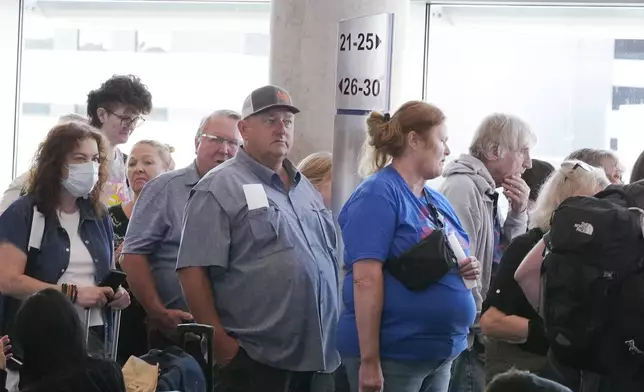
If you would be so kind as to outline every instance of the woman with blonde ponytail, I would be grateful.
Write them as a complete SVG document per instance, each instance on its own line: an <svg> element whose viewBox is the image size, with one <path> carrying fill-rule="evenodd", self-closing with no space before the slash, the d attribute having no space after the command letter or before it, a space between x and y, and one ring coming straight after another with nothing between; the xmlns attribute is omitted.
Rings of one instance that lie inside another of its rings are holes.
<svg viewBox="0 0 644 392"><path fill-rule="evenodd" d="M353 392L444 392L448 390L451 363L467 346L467 334L476 316L476 308L472 294L465 284L466 280L476 280L479 274L479 263L474 257L466 257L457 267L449 255L449 246L445 245L447 237L454 237L467 254L468 238L451 205L443 196L428 186L426 182L441 175L445 160L449 153L444 113L432 105L416 100L403 105L392 115L373 112L367 120L368 133L361 157L360 172L365 178L342 208L339 217L345 248L344 262L347 270L343 290L344 307L337 330L338 344ZM417 274L404 274L398 266L417 267L409 263L410 257L420 246L428 264L437 268L432 271L422 270Z"/></svg>

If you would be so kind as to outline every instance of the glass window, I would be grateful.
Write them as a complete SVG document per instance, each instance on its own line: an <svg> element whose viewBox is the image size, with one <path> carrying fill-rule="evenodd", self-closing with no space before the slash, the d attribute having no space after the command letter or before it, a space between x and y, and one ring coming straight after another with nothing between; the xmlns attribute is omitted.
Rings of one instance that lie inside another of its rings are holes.
<svg viewBox="0 0 644 392"><path fill-rule="evenodd" d="M39 103L23 102L22 107L22 114L26 116L49 116L51 112L51 105L46 103Z"/></svg>
<svg viewBox="0 0 644 392"><path fill-rule="evenodd" d="M78 33L78 51L102 51L109 50L111 45L111 41L110 32L105 30L101 31L91 30L80 30Z"/></svg>
<svg viewBox="0 0 644 392"><path fill-rule="evenodd" d="M168 109L166 108L161 108L155 107L152 111L147 117L146 120L151 121L168 121Z"/></svg>
<svg viewBox="0 0 644 392"><path fill-rule="evenodd" d="M154 109L142 126L136 129L122 150L127 153L135 142L142 139L155 139L175 147L174 157L178 168L187 165L194 159L194 135L203 116L219 109L240 110L245 97L251 90L268 82L268 46L270 2L171 2L160 0L136 2L79 0L74 2L49 1L41 7L25 7L24 42L54 41L46 51L34 44L25 45L23 50L21 80L21 111L18 136L17 173L26 171L38 144L61 115L73 112L86 115L86 93L97 88L113 74L134 74L139 76L152 93Z"/></svg>
<svg viewBox="0 0 644 392"><path fill-rule="evenodd" d="M254 33L245 34L244 52L246 54L253 55L268 56L270 49L270 37L268 34Z"/></svg>
<svg viewBox="0 0 644 392"><path fill-rule="evenodd" d="M172 31L156 30L139 30L137 33L136 51L146 53L164 53L171 51Z"/></svg>
<svg viewBox="0 0 644 392"><path fill-rule="evenodd" d="M428 51L426 70L426 99L436 104L446 112L450 129L450 146L454 157L467 151L475 129L483 117L493 112L508 112L522 117L532 125L538 135L539 141L533 152L534 157L557 163L575 149L584 147L616 150L628 172L644 147L644 133L640 131L644 120L644 8L630 7L494 6L445 6L430 6Z"/></svg>

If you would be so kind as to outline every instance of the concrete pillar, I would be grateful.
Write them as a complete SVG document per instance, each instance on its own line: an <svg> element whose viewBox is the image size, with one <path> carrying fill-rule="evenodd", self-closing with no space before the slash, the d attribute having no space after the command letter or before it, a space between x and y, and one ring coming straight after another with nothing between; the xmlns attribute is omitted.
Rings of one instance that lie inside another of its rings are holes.
<svg viewBox="0 0 644 392"><path fill-rule="evenodd" d="M337 24L340 20L388 12L395 13L393 73L392 71L392 110L402 103L402 74L406 29L411 0L271 0L271 30L270 83L284 87L289 91L296 105L302 112L298 115L295 125L295 142L290 157L295 163L307 155L317 151L332 151L334 127L336 83Z"/></svg>

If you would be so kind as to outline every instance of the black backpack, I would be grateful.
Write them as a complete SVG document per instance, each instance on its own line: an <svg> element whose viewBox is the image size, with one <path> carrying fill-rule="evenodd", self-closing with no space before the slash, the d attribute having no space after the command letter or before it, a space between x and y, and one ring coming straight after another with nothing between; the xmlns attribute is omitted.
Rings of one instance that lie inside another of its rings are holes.
<svg viewBox="0 0 644 392"><path fill-rule="evenodd" d="M642 231L642 212L637 206L644 206L644 184L635 183L628 186L612 187L592 197L573 197L566 200L556 209L551 220L551 229L546 238L547 245L541 270L542 282L542 295L541 302L546 332L553 354L562 364L578 369L606 375L620 375L630 378L635 377L644 370L644 239Z"/></svg>

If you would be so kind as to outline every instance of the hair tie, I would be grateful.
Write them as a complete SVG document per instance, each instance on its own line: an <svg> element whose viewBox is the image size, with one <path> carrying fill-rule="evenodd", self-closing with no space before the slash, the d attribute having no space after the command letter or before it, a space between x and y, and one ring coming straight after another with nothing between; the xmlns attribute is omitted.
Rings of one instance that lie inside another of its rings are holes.
<svg viewBox="0 0 644 392"><path fill-rule="evenodd" d="M391 118L390 113L385 113L384 116L384 120L385 122L389 122Z"/></svg>

